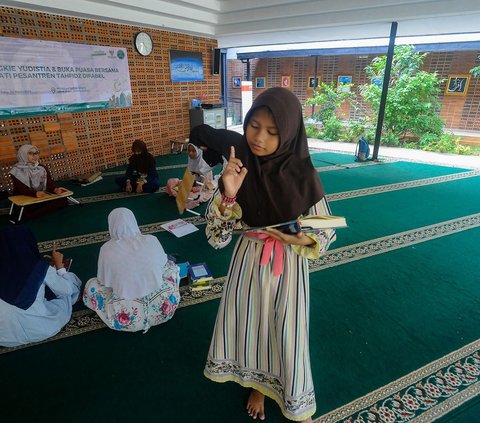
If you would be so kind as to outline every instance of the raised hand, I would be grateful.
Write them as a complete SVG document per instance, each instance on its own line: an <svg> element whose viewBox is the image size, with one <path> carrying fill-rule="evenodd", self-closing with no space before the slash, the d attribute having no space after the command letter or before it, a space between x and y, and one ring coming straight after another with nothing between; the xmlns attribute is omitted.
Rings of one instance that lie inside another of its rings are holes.
<svg viewBox="0 0 480 423"><path fill-rule="evenodd" d="M64 267L63 262L63 257L64 257L62 253L56 250L56 243L54 240L53 244L52 253L52 260L54 263L57 270L63 267Z"/></svg>
<svg viewBox="0 0 480 423"><path fill-rule="evenodd" d="M222 176L222 179L224 187L224 192L225 196L230 197L235 197L243 182L248 171L243 165L240 159L235 157L235 150L234 146L231 146L230 153L230 157Z"/></svg>

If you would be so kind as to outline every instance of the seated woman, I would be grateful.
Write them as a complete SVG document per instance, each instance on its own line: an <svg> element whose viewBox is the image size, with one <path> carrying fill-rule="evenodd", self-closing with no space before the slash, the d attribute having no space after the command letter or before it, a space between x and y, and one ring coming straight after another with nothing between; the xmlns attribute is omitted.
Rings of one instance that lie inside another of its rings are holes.
<svg viewBox="0 0 480 423"><path fill-rule="evenodd" d="M188 169L195 176L195 181L186 204L186 208L191 209L196 207L201 203L207 201L212 197L215 187L213 179L212 167L203 159L204 151L192 144L190 142L187 147L188 159ZM166 190L167 194L176 198L178 191L178 186L181 180L177 178L171 178L167 181Z"/></svg>
<svg viewBox="0 0 480 423"><path fill-rule="evenodd" d="M0 272L2 280L0 287L0 346L13 347L33 342L38 342L57 334L60 330L71 318L72 307L79 297L81 282L75 274L66 271L63 264L63 254L56 250L54 245L52 255L53 266L43 259L39 252L35 238L31 230L23 225L5 227L0 233L0 252L2 259L0 263ZM53 298L49 300L46 297L46 287L48 287Z"/></svg>
<svg viewBox="0 0 480 423"><path fill-rule="evenodd" d="M160 186L159 178L156 166L155 158L148 152L146 144L141 140L135 140L132 145L132 155L129 159L129 161L125 175L116 179L116 183L126 192L147 193L152 193L158 190Z"/></svg>
<svg viewBox="0 0 480 423"><path fill-rule="evenodd" d="M67 190L57 185L53 180L49 172L45 166L39 163L39 151L37 147L29 144L25 144L20 147L17 153L17 162L9 172L13 183L13 195L25 195L39 198L48 196L50 193L61 194ZM69 204L67 198L59 198L59 199L37 204L31 205L25 208L23 215L25 219L30 219L48 214Z"/></svg>
<svg viewBox="0 0 480 423"><path fill-rule="evenodd" d="M152 326L166 322L172 317L180 301L179 286L179 269L173 262L169 260L157 238L152 235L142 235L134 215L128 208L116 208L108 215L108 223L111 239L101 247L98 262L97 277L87 281L83 296L83 301L85 305L95 311L106 325L112 329L124 331L146 331Z"/></svg>

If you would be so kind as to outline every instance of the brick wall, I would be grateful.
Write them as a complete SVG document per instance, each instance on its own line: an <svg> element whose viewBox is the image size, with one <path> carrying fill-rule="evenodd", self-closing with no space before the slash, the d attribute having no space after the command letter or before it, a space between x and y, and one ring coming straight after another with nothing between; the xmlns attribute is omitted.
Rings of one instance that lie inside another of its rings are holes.
<svg viewBox="0 0 480 423"><path fill-rule="evenodd" d="M217 40L158 30L35 12L13 8L0 7L0 36L18 37L85 44L123 47L127 49L132 92L133 107L103 111L82 112L63 115L50 115L0 120L0 143L5 146L10 140L15 148L25 143L37 141L42 147L42 161L51 167L55 177L62 178L125 163L131 152L131 145L134 139L143 139L154 156L168 152L171 140L188 137L189 131L189 108L191 99L201 97L205 103L220 103L220 76L212 74L212 49L217 47ZM205 81L197 82L171 83L170 78L169 53L170 49L202 52ZM134 34L142 30L148 32L152 37L154 45L153 53L146 58L136 52L133 45ZM0 147L0 160L3 166L0 173L2 187L6 185L5 173L12 161L12 154Z"/></svg>

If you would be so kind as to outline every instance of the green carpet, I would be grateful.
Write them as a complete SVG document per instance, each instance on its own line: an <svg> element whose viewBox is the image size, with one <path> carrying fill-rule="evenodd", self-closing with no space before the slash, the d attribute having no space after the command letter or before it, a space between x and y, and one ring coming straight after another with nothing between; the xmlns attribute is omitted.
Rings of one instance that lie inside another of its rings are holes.
<svg viewBox="0 0 480 423"><path fill-rule="evenodd" d="M480 235L480 227L471 230L340 266L327 269L311 274L311 343L312 355L318 402L323 398L325 403L319 407L321 412L327 412L370 392L479 338L480 316L480 287L478 283L478 263L474 256L465 257L465 251L473 250ZM461 279L454 263L462 262ZM448 260L435 260L435 257L443 257L448 250ZM324 363L335 363L342 365L328 366Z"/></svg>
<svg viewBox="0 0 480 423"><path fill-rule="evenodd" d="M478 374L469 378L462 376L460 386L447 385L439 398L428 397L435 403L421 403L420 387L438 384L439 374L448 376L476 361L470 344L480 340L480 294L476 248L480 234L480 195L477 188L480 176L465 169L400 162L355 164L352 156L333 153L313 153L313 159L327 191L333 213L347 216L349 227L339 231L328 255L311 265L311 355L317 401L317 421L368 421L390 411L401 421L410 421L422 415L441 417L440 421L465 422L480 409L478 397L472 392L479 382L480 355L478 359ZM163 193L102 198L106 194L115 193L114 175L104 177L103 181L75 191L77 198L91 198L82 207L70 206L53 215L28 223L44 246L56 238L65 254L74 257L73 269L84 282L96 274L96 260L107 229L106 214L115 207L124 206L133 209L141 226L159 238L166 251L191 262L206 261L218 281L218 290L200 297L182 296L182 306L169 323L151 329L146 335L117 333L106 329L88 330L88 319L84 319L86 333L80 334L9 352L0 348L0 372L7 383L0 388L5 421L82 421L86 419L112 421L150 420L188 422L245 422L250 420L244 411L245 391L234 383L216 384L204 379L202 372L218 305L218 298L234 244L222 250L213 250L206 242L201 219L193 218L200 230L180 240L159 228L160 223L178 218L175 201ZM183 174L183 168L172 167L186 162L186 155L172 155L157 159L162 179ZM267 421L284 421L276 405L267 400ZM21 407L23 392L29 392L29 407ZM71 396L78 394L81 406L72 409ZM0 215L0 225L8 224L7 215ZM84 307L77 303L75 310L79 314Z"/></svg>

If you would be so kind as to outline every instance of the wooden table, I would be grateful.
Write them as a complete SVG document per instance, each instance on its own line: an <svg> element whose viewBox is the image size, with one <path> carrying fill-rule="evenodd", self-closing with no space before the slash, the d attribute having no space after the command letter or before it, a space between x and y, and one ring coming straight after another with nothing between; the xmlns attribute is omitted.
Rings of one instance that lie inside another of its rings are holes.
<svg viewBox="0 0 480 423"><path fill-rule="evenodd" d="M22 217L24 208L29 205L41 203L58 199L66 197L70 201L71 201L79 205L79 201L70 196L74 194L71 190L67 190L61 194L55 194L51 193L43 197L35 197L24 195L19 195L9 196L8 198L12 203L10 208L9 215L12 215L14 206L22 207L21 208L17 222L18 221L19 223Z"/></svg>

